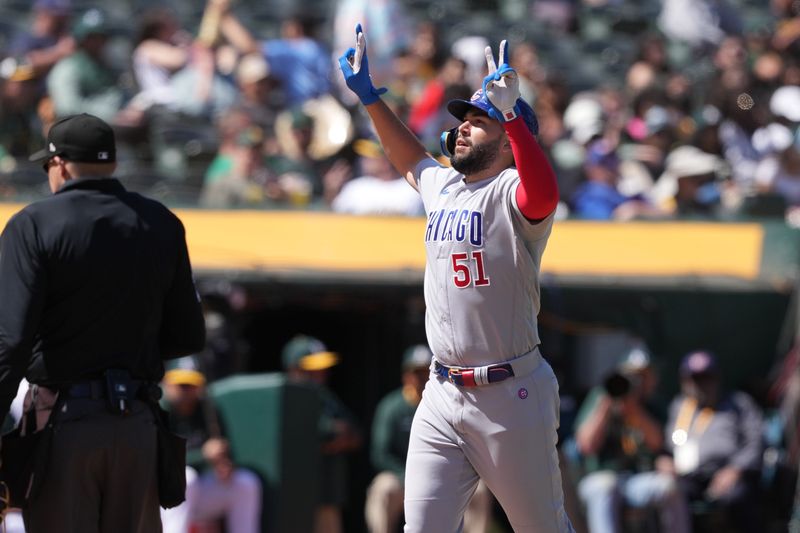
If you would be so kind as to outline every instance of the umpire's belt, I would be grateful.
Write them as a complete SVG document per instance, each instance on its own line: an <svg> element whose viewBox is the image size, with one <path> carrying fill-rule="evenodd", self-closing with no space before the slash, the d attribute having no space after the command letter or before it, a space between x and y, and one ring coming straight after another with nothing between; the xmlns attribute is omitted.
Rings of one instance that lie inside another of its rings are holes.
<svg viewBox="0 0 800 533"><path fill-rule="evenodd" d="M107 396L107 383L103 380L89 380L84 381L48 387L63 393L67 398L82 399L105 399ZM130 391L128 392L129 398L136 398L145 399L150 393L149 389L153 384L150 382L138 380L129 380Z"/></svg>
<svg viewBox="0 0 800 533"><path fill-rule="evenodd" d="M434 371L438 375L458 386L465 387L475 387L500 382L515 376L522 376L530 374L540 364L541 356L537 347L529 353L503 363L477 367L456 367L444 365L434 360Z"/></svg>

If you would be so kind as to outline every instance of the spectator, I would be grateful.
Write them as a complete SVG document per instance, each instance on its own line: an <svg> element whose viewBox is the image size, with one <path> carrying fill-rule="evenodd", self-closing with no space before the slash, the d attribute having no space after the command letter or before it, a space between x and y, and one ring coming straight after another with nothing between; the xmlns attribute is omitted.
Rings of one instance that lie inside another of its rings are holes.
<svg viewBox="0 0 800 533"><path fill-rule="evenodd" d="M546 79L546 69L541 65L538 53L535 45L531 42L525 41L518 44L513 48L509 63L519 74L521 97L526 101L539 108L538 93Z"/></svg>
<svg viewBox="0 0 800 533"><path fill-rule="evenodd" d="M29 28L13 37L9 47L9 55L18 63L31 69L33 78L42 79L56 63L74 52L75 48L75 41L69 30L69 20L71 12L71 0L36 0L33 4L33 17Z"/></svg>
<svg viewBox="0 0 800 533"><path fill-rule="evenodd" d="M226 533L257 533L261 531L260 519L262 500L261 482L254 473L235 466L230 456L228 443L222 436L220 425L216 412L205 394L206 379L193 356L176 359L164 375L162 383L164 394L162 405L169 413L172 430L187 439L187 480L186 501L178 507L161 512L165 533L188 533L224 520Z"/></svg>
<svg viewBox="0 0 800 533"><path fill-rule="evenodd" d="M439 111L446 99L447 89L452 86L463 85L465 81L466 65L464 61L451 56L446 59L434 78L427 83L419 96L411 107L408 122L410 129L424 140L434 137L437 141L442 130L440 121L436 120L439 116Z"/></svg>
<svg viewBox="0 0 800 533"><path fill-rule="evenodd" d="M436 44L436 28L422 24L415 30L404 3L397 0L342 0L337 2L334 15L332 45L334 50L339 51L349 48L353 43L353 32L357 23L361 23L363 27L371 36L369 55L371 60L370 71L376 83L380 85L391 83L394 76L392 59L408 50L416 65L415 72L421 73L424 83L426 75L431 76L432 72L423 65L416 63L420 59L428 63L438 51ZM356 103L349 90L343 90L341 96L348 105ZM345 89L344 83L339 88Z"/></svg>
<svg viewBox="0 0 800 533"><path fill-rule="evenodd" d="M370 533L391 533L396 531L403 511L405 461L408 448L411 423L430 373L432 355L430 349L424 345L410 346L404 353L402 365L402 387L386 395L377 406L372 428L372 438L370 452L373 467L378 472L368 489L365 510L367 526ZM468 506L464 521L464 532L469 533L485 533L490 520L493 498L484 483L480 483Z"/></svg>
<svg viewBox="0 0 800 533"><path fill-rule="evenodd" d="M685 356L679 367L681 391L671 404L666 429L668 436L665 447L673 456L660 459L660 469L667 472L674 471L684 492L691 501L701 501L724 509L731 522L747 533L761 531L755 505L762 450L762 414L751 398L742 392L727 393L723 391L716 358L707 351L696 351Z"/></svg>
<svg viewBox="0 0 800 533"><path fill-rule="evenodd" d="M666 38L661 34L653 32L647 33L639 39L637 56L636 61L646 63L653 67L653 68L658 75L664 75L670 72L670 68L668 59Z"/></svg>
<svg viewBox="0 0 800 533"><path fill-rule="evenodd" d="M636 113L627 123L625 129L626 138L619 150L624 160L620 165L621 182L618 188L627 195L647 194L656 180L663 172L667 154L675 139L672 113L665 107L654 102L662 100L659 95L650 100L646 94L641 94L634 106Z"/></svg>
<svg viewBox="0 0 800 533"><path fill-rule="evenodd" d="M170 83L171 76L186 65L190 58L191 35L181 29L172 11L164 8L154 8L143 14L135 41L132 57L133 72L140 92L133 98L138 108L146 109L153 105L168 105L173 103L175 95Z"/></svg>
<svg viewBox="0 0 800 533"><path fill-rule="evenodd" d="M794 207L800 206L800 149L799 142L790 138L788 146L776 154L772 154L764 158L760 163L756 172L756 181L759 192L763 194L768 193L775 194L784 200L787 206Z"/></svg>
<svg viewBox="0 0 800 533"><path fill-rule="evenodd" d="M320 476L321 489L319 502L315 512L314 533L342 533L342 507L347 503L348 489L348 475L347 454L357 450L361 447L363 439L355 418L339 399L327 386L329 370L338 363L338 355L330 351L317 339L304 335L299 335L292 338L284 347L282 353L283 364L290 380L311 385L320 396L322 403L322 412L319 423L322 446L322 462Z"/></svg>
<svg viewBox="0 0 800 533"><path fill-rule="evenodd" d="M755 188L754 178L756 169L761 157L753 143L753 135L761 124L757 118L757 114L752 108L756 104L749 95L752 91L748 78L729 90L723 91L720 97L718 108L722 113L718 133L722 149L722 154L730 167L732 182L741 190L746 193L751 193Z"/></svg>
<svg viewBox="0 0 800 533"><path fill-rule="evenodd" d="M262 55L257 53L250 53L240 58L235 74L235 78L241 95L238 107L245 111L254 122L266 132L274 131L275 116L283 104L279 81L272 74L268 64Z"/></svg>
<svg viewBox="0 0 800 533"><path fill-rule="evenodd" d="M56 117L86 112L110 122L122 107L124 95L117 85L118 74L107 64L105 57L111 31L106 15L98 9L94 8L85 12L77 21L73 29L73 35L77 44L76 51L57 62L50 72L47 81L48 92L53 102Z"/></svg>
<svg viewBox="0 0 800 533"><path fill-rule="evenodd" d="M603 134L607 119L597 94L592 92L584 92L574 96L564 111L564 126L569 133L572 140L579 145L586 146L590 141Z"/></svg>
<svg viewBox="0 0 800 533"><path fill-rule="evenodd" d="M670 39L684 42L699 50L707 49L720 43L726 35L742 33L742 21L737 11L725 0L664 0L658 20L658 26Z"/></svg>
<svg viewBox="0 0 800 533"><path fill-rule="evenodd" d="M797 44L800 37L800 9L793 0L772 0L770 3L774 15L777 19L775 31L771 38L771 43L775 50L783 53L790 52L797 53Z"/></svg>
<svg viewBox="0 0 800 533"><path fill-rule="evenodd" d="M309 107L310 101L302 108L296 108L281 112L276 119L275 131L280 152L268 154L267 163L271 176L268 186L268 197L287 206L304 207L310 205L318 205L323 198L328 204L352 175L352 170L348 162L342 157L337 156L338 139L333 143L331 137L324 135L326 122L330 125L332 116L343 111L346 119L350 115L334 102L320 99L312 102L321 105ZM338 127L346 130L349 125L348 120L338 120Z"/></svg>
<svg viewBox="0 0 800 533"><path fill-rule="evenodd" d="M482 81L486 74L486 65L485 48L490 45L488 41L485 37L477 35L465 35L455 40L450 47L450 55L462 60L467 65L466 76L466 84L471 87L482 86Z"/></svg>
<svg viewBox="0 0 800 533"><path fill-rule="evenodd" d="M264 140L263 130L256 126L245 111L236 109L218 118L218 127L220 144L217 154L206 171L201 200L203 206L217 208L227 208L261 204L265 199L264 185L255 180L259 173L265 173L261 148Z"/></svg>
<svg viewBox="0 0 800 533"><path fill-rule="evenodd" d="M192 117L212 121L217 119L234 106L238 98L238 90L231 80L220 72L215 58L215 49L200 43L195 43L191 48L189 62L171 77L170 83L173 94L173 99L169 106L170 110Z"/></svg>
<svg viewBox="0 0 800 533"><path fill-rule="evenodd" d="M578 492L587 509L587 521L591 533L622 532L622 511L624 507L642 508L653 507L658 509L662 532L689 533L689 517L686 502L673 475L654 471L654 462L663 445L663 416L659 419L658 408L653 405L653 397L657 384L657 376L650 362L650 357L642 347L634 347L601 387L596 387L590 392L579 411L576 421L576 439L579 452L584 456L586 475L579 481Z"/></svg>
<svg viewBox="0 0 800 533"><path fill-rule="evenodd" d="M32 68L4 60L0 65L0 113L0 148L3 152L2 156L9 155L14 158L20 158L34 152L44 144L41 125L38 120L36 110L40 95L36 89L36 81ZM0 163L0 168L8 169L9 165Z"/></svg>
<svg viewBox="0 0 800 533"><path fill-rule="evenodd" d="M617 219L624 220L644 216L657 216L662 213L640 196L630 197L624 195L618 191L617 186L619 179L619 159L613 146L606 140L601 139L591 143L588 147L584 167L585 181L575 192L572 198L572 215L581 218L599 220L606 220Z"/></svg>
<svg viewBox="0 0 800 533"><path fill-rule="evenodd" d="M320 195L323 187L321 178L322 164L310 156L311 146L313 141L314 119L301 109L281 111L276 120L275 130L280 152L268 155L267 164L271 172L276 178L271 180L268 186L268 196L276 201L302 207L309 204Z"/></svg>
<svg viewBox="0 0 800 533"><path fill-rule="evenodd" d="M435 76L442 62L446 57L446 51L442 48L440 27L435 22L422 20L417 22L415 30L410 32L412 41L409 45L409 50L415 62L415 77L421 88L424 84ZM412 96L419 93L411 92Z"/></svg>
<svg viewBox="0 0 800 533"><path fill-rule="evenodd" d="M314 24L308 16L294 16L281 23L281 38L261 43L261 49L267 61L273 69L277 78L282 79L288 105L298 105L310 99L331 93L331 76L332 66L330 55L313 36Z"/></svg>
<svg viewBox="0 0 800 533"><path fill-rule="evenodd" d="M555 31L556 34L570 32L574 31L577 18L579 0L539 0L531 5L531 16L540 21ZM595 0L594 3L605 3L600 1Z"/></svg>
<svg viewBox="0 0 800 533"><path fill-rule="evenodd" d="M222 21L221 30L237 49L245 53L262 53L275 77L281 80L287 105L292 107L301 105L308 100L331 94L331 80L332 62L329 54L314 37L315 22L309 14L292 16L282 21L280 38L259 42L230 12L226 14Z"/></svg>
<svg viewBox="0 0 800 533"><path fill-rule="evenodd" d="M419 194L408 186L404 178L398 174L386 157L380 145L373 140L361 139L354 142L354 151L360 156L359 163L361 175L345 183L338 195L333 199L332 206L333 210L340 213L356 214L421 216L425 213Z"/></svg>
<svg viewBox="0 0 800 533"><path fill-rule="evenodd" d="M686 145L674 149L667 157L665 171L659 178L650 195L653 203L674 216L710 217L716 214L720 206L722 191L721 177L726 168L722 159L715 155L704 152L694 146Z"/></svg>

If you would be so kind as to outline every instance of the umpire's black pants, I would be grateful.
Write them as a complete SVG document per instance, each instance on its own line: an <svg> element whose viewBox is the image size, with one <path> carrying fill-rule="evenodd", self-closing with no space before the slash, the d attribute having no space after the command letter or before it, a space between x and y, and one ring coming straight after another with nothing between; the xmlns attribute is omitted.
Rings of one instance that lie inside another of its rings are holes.
<svg viewBox="0 0 800 533"><path fill-rule="evenodd" d="M23 513L27 533L157 533L162 532L159 511L157 481L156 428L153 414L149 406L140 401L133 401L130 414L123 416L110 413L105 400L67 399L62 411L56 414L56 425L44 481L36 498Z"/></svg>

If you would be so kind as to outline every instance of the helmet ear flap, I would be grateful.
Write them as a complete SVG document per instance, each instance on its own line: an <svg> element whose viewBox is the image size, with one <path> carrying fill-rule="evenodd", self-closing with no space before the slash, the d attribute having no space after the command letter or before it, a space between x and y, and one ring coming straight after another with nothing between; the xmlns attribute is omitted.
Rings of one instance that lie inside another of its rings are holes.
<svg viewBox="0 0 800 533"><path fill-rule="evenodd" d="M451 128L453 129L445 131L441 134L440 141L440 146L443 156L451 157L454 153L458 127Z"/></svg>

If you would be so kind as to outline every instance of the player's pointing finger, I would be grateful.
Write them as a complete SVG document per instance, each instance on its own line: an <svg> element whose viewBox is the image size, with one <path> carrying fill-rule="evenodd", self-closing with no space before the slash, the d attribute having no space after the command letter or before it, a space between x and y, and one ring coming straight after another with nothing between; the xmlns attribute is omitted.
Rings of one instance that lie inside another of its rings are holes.
<svg viewBox="0 0 800 533"><path fill-rule="evenodd" d="M488 72L489 75L493 74L497 71L497 66L490 46L486 46L485 51L485 55L487 60Z"/></svg>
<svg viewBox="0 0 800 533"><path fill-rule="evenodd" d="M358 73L360 71L362 59L364 55L366 45L365 42L365 38L363 32L358 33L355 53L353 61L353 69L354 73Z"/></svg>

